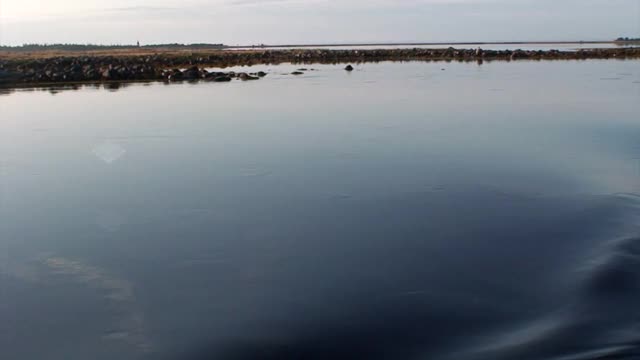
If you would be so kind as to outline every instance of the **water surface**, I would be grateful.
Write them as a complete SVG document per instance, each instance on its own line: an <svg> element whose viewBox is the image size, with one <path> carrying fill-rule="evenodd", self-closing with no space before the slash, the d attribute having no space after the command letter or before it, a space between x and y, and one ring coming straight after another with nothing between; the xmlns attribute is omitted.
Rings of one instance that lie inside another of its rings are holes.
<svg viewBox="0 0 640 360"><path fill-rule="evenodd" d="M426 63L419 62L366 64L347 74L341 66L319 65L297 77L289 74L297 65L255 66L250 71L268 70L267 78L255 82L162 84L22 90L0 94L0 316L0 346L3 359L593 359L605 356L640 357L640 235L640 121L640 74L637 61L562 62Z"/></svg>
<svg viewBox="0 0 640 360"><path fill-rule="evenodd" d="M415 48L422 49L440 49L452 47L461 49L465 49L481 47L486 50L513 50L517 49L538 51L539 50L547 51L551 50L570 51L593 49L621 48L626 47L636 47L640 45L632 43L621 44L610 42L612 43L555 43L551 44L545 43L504 44L438 44L416 45L362 45L358 46L348 45L320 46L322 47L306 46L281 46L265 48L266 49L278 49L282 50L295 49L308 49L343 50L351 50L355 49L364 50L389 49L411 49ZM234 48L230 50L239 50L262 49L258 46L250 47Z"/></svg>

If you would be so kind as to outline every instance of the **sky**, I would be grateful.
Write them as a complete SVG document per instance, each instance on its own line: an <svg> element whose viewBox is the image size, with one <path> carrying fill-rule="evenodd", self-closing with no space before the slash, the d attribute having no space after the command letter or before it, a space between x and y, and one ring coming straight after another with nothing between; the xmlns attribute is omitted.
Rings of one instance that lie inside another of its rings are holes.
<svg viewBox="0 0 640 360"><path fill-rule="evenodd" d="M108 0L0 0L0 45L17 45L25 43L73 43L132 44L139 40L142 44L163 43L223 43L229 45L346 43L502 41L575 40L610 40L621 36L640 37L640 0Z"/></svg>

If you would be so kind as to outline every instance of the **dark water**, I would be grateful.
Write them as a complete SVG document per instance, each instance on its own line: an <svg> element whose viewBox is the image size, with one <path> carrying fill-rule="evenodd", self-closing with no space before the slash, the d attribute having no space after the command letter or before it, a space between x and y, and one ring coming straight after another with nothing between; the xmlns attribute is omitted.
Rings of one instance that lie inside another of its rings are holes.
<svg viewBox="0 0 640 360"><path fill-rule="evenodd" d="M476 64L439 63L369 64L348 75L340 66L320 66L300 77L287 75L295 66L259 67L271 73L264 81L223 84L132 85L120 88L6 92L0 99L0 250L2 270L0 289L0 346L2 359L300 359L640 359L640 68L637 61L589 61L585 62L528 62Z"/></svg>

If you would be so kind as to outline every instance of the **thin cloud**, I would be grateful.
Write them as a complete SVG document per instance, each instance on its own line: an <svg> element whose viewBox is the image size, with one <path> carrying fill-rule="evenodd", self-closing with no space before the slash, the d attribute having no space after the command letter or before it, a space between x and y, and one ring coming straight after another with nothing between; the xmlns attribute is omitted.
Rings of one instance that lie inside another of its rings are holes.
<svg viewBox="0 0 640 360"><path fill-rule="evenodd" d="M177 7L157 6L132 6L128 7L112 8L106 11L115 12L123 12L132 13L130 12L140 13L155 12L170 11L181 10Z"/></svg>

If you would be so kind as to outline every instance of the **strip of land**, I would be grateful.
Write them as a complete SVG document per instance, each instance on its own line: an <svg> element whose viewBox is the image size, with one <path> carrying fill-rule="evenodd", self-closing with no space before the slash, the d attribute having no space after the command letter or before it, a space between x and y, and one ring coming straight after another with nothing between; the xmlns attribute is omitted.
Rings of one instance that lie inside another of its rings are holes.
<svg viewBox="0 0 640 360"><path fill-rule="evenodd" d="M352 43L280 44L227 45L223 44L200 43L192 44L150 44L142 45L138 44L118 45L83 44L27 44L16 46L0 46L0 54L4 51L17 52L87 51L122 51L138 49L156 51L169 51L184 50L189 51L236 49L262 49L285 48L330 48L391 47L411 47L418 46L423 47L427 46L438 47L472 47L481 46L485 47L498 46L534 46L573 45L582 47L586 45L599 46L603 45L632 46L640 44L640 39L626 38L622 37L612 41L521 41L499 42L420 42Z"/></svg>
<svg viewBox="0 0 640 360"><path fill-rule="evenodd" d="M223 68L232 66L287 63L302 64L321 63L330 64L390 61L452 61L467 62L516 61L584 60L591 59L640 59L640 48L581 49L574 51L544 50L502 50L458 49L452 47L444 49L430 49L424 48L402 49L335 50L325 49L285 49L221 50L217 49L201 50L164 50L140 48L115 50L77 51L40 51L32 52L0 51L0 87L45 84L123 81L175 81L209 79L223 81L230 77L241 77L245 80L260 77L253 74L216 72L211 74L203 68ZM189 72L185 76L185 67Z"/></svg>

